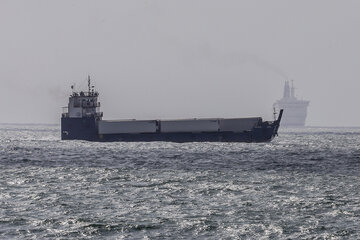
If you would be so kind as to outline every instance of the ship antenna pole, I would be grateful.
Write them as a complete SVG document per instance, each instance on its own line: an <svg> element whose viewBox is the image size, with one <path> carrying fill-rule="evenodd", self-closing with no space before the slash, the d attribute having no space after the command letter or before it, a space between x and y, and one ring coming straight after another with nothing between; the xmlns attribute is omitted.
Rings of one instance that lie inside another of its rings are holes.
<svg viewBox="0 0 360 240"><path fill-rule="evenodd" d="M277 117L276 114L277 116L275 105L273 108L274 121L276 121Z"/></svg>
<svg viewBox="0 0 360 240"><path fill-rule="evenodd" d="M90 94L91 90L91 84L90 81L91 83L90 79L90 75L88 75L88 91Z"/></svg>

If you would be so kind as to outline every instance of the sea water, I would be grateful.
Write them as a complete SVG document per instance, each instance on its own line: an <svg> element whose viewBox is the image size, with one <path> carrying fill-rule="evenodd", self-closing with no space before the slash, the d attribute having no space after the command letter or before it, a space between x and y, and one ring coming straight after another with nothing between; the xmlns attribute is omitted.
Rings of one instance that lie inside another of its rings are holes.
<svg viewBox="0 0 360 240"><path fill-rule="evenodd" d="M322 128L280 129L279 136L269 143L193 143L145 142L133 143L119 142L105 143L81 141L61 141L59 125L26 125L0 124L0 239L212 239L360 239L360 128Z"/></svg>

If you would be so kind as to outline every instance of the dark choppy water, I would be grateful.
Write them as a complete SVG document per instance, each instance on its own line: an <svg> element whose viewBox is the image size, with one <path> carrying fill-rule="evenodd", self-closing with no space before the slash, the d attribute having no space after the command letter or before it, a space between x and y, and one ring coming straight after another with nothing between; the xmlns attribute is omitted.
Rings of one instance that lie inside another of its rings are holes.
<svg viewBox="0 0 360 240"><path fill-rule="evenodd" d="M190 143L184 144L156 142L152 143L95 143L79 141L59 141L59 126L37 125L3 125L0 129L0 239L22 238L95 239L101 238L114 239L269 239L360 239L360 129L340 128L311 128L300 130L282 130L279 137L270 143L253 144L237 143Z"/></svg>

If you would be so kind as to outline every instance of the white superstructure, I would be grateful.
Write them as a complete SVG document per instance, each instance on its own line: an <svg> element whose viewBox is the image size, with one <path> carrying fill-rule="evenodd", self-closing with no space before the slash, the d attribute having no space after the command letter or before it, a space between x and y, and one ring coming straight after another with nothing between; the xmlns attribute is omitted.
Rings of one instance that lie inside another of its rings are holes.
<svg viewBox="0 0 360 240"><path fill-rule="evenodd" d="M102 115L100 111L100 102L98 102L98 92L95 91L93 86L91 86L90 81L90 77L88 77L88 92L82 91L78 92L74 92L70 95L69 100L68 107L65 107L63 115L65 117L73 118L94 117L101 119ZM72 88L73 90L73 85Z"/></svg>
<svg viewBox="0 0 360 240"><path fill-rule="evenodd" d="M295 89L293 83L292 83L290 88L290 86L289 81L286 81L285 84L284 89L284 93L283 98L279 100L274 103L274 107L280 109L284 109L284 112L281 124L281 126L290 127L301 127L305 126L305 123L307 115L307 108L309 104L309 101L302 100L298 100L295 95Z"/></svg>

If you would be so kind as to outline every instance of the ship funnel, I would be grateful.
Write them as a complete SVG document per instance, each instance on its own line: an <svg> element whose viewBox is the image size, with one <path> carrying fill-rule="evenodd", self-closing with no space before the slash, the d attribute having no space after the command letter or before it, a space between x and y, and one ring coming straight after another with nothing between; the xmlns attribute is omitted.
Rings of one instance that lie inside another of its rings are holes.
<svg viewBox="0 0 360 240"><path fill-rule="evenodd" d="M294 82L292 79L291 84L291 90L290 97L292 98L296 98L295 95L295 91Z"/></svg>
<svg viewBox="0 0 360 240"><path fill-rule="evenodd" d="M284 89L284 93L283 98L286 99L290 98L290 88L289 83L287 80L285 83Z"/></svg>

